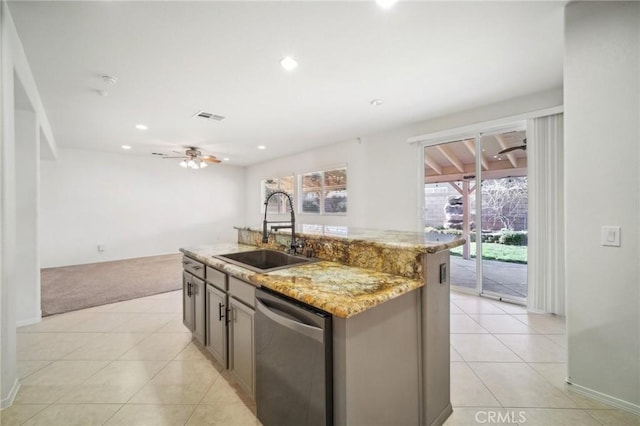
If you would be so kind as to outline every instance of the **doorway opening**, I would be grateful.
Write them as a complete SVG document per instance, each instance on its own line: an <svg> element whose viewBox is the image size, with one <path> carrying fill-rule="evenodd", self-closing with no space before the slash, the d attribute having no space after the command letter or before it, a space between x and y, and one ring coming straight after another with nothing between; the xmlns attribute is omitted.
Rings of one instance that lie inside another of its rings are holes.
<svg viewBox="0 0 640 426"><path fill-rule="evenodd" d="M527 292L527 227L528 195L526 137L524 126L513 127L425 145L423 149L424 161L424 232L452 234L458 235L466 240L465 244L451 250L451 287L457 290L486 295L526 304Z"/></svg>

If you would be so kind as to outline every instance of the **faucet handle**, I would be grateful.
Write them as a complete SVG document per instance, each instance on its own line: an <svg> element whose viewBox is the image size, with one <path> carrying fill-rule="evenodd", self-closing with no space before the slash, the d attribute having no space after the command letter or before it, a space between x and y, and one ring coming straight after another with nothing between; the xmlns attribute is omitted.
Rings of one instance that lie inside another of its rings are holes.
<svg viewBox="0 0 640 426"><path fill-rule="evenodd" d="M298 254L298 250L304 248L305 244L305 241L303 240L296 240L294 243L293 241L290 247L290 253L294 254Z"/></svg>

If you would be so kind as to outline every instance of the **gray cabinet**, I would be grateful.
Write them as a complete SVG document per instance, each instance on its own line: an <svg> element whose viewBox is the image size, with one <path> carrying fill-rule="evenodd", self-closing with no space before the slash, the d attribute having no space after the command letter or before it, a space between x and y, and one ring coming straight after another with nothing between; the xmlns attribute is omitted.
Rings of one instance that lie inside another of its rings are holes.
<svg viewBox="0 0 640 426"><path fill-rule="evenodd" d="M254 310L240 301L231 297L229 298L230 310L229 337L229 370L242 388L250 395L254 397L255 384L254 335Z"/></svg>
<svg viewBox="0 0 640 426"><path fill-rule="evenodd" d="M210 284L207 284L206 291L207 321L207 340L206 348L212 355L222 366L223 368L227 368L227 325L230 310L227 305L227 294Z"/></svg>
<svg viewBox="0 0 640 426"><path fill-rule="evenodd" d="M241 388L253 398L255 393L254 305L255 307L255 286L224 273L214 268L202 264L185 256L183 278L183 323L223 367L228 369Z"/></svg>
<svg viewBox="0 0 640 426"><path fill-rule="evenodd" d="M195 306L195 297L192 292L192 287L191 280L192 276L188 272L183 272L183 323L192 333L195 328L195 318L194 314Z"/></svg>
<svg viewBox="0 0 640 426"><path fill-rule="evenodd" d="M195 297L194 304L194 315L195 327L193 331L193 335L203 346L205 343L205 330L206 324L205 317L206 313L205 308L205 285L204 281L196 277L192 277L192 291Z"/></svg>
<svg viewBox="0 0 640 426"><path fill-rule="evenodd" d="M255 397L255 353L254 342L255 286L234 277L228 277L229 321L229 356L228 367L230 372L241 387L251 396Z"/></svg>
<svg viewBox="0 0 640 426"><path fill-rule="evenodd" d="M200 343L205 344L205 329L206 325L205 318L205 281L192 274L197 272L199 277L204 277L204 265L186 257L183 262L185 269L183 273L183 323L188 329L192 331L193 335Z"/></svg>

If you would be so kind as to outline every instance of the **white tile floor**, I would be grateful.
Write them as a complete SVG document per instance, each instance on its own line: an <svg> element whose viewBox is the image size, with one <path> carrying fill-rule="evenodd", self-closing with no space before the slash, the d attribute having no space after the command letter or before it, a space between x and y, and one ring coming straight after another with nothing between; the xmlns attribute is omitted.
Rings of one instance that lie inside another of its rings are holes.
<svg viewBox="0 0 640 426"><path fill-rule="evenodd" d="M177 291L45 318L42 323L18 329L17 342L19 369L22 385L13 406L0 412L0 425L81 425L257 425L254 403L208 355L205 350L193 343L181 320L181 292ZM563 319L550 316L527 314L523 308L452 292L451 378L454 413L446 425L496 424L488 417L501 415L506 424L535 425L640 425L640 418L566 391L564 381L566 370L566 345Z"/></svg>
<svg viewBox="0 0 640 426"><path fill-rule="evenodd" d="M182 292L177 291L83 310L45 318L40 324L19 328L17 336L18 368L22 384L13 406L0 412L0 424L4 426L15 425L80 426L97 425L257 425L254 402L236 386L232 378L217 365L204 349L193 343L189 332L182 324Z"/></svg>
<svg viewBox="0 0 640 426"><path fill-rule="evenodd" d="M522 307L460 293L451 292L451 397L455 412L445 424L449 426L486 424L533 425L551 426L560 425L575 426L602 425L623 426L640 425L640 418L568 391L565 383L567 350L564 318L551 315L530 314Z"/></svg>

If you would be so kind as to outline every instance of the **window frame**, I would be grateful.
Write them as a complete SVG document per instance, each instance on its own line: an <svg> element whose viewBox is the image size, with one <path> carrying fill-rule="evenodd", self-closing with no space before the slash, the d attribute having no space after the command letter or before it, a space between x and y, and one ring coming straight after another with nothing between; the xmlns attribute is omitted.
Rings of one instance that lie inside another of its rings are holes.
<svg viewBox="0 0 640 426"><path fill-rule="evenodd" d="M267 195L266 186L267 181L277 181L277 186L276 190L284 191L290 193L283 188L281 183L283 179L290 178L292 182L293 190L290 194L295 201L296 193L296 173L291 173L293 174L271 178L261 179L260 183L261 185L260 193L261 199L261 204L260 211L263 215L268 207L264 203ZM290 214L290 210L287 203L283 202L279 206L278 211L273 211L267 210L269 214L274 214L281 215ZM278 198L284 201L284 198L280 197Z"/></svg>
<svg viewBox="0 0 640 426"><path fill-rule="evenodd" d="M297 212L299 215L320 216L346 216L348 213L348 170L347 164L341 164L333 167L323 168L319 170L307 171L297 174L296 196L297 204ZM344 191L346 192L347 206L344 212L327 212L325 209L326 194L327 194L325 179L326 173L336 170L344 170L345 176ZM320 195L318 212L303 211L303 197L306 191L303 190L304 176L312 174L321 174L321 183L319 191Z"/></svg>

